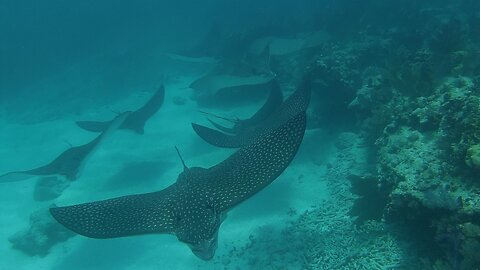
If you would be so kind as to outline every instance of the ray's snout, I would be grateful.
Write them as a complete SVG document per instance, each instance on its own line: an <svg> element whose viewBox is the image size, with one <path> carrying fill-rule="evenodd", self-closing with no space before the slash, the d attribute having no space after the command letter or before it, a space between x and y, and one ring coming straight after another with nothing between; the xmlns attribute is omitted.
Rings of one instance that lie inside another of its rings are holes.
<svg viewBox="0 0 480 270"><path fill-rule="evenodd" d="M210 260L214 257L216 249L217 249L218 245L218 239L215 235L215 237L203 241L197 244L193 245L194 244L189 244L189 246L194 254L198 257L203 260Z"/></svg>

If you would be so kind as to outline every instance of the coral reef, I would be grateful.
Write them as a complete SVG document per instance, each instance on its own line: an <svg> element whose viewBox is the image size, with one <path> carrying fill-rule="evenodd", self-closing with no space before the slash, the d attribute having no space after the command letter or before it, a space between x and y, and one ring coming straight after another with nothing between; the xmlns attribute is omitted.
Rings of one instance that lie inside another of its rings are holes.
<svg viewBox="0 0 480 270"><path fill-rule="evenodd" d="M387 220L394 222L404 221L406 226L424 227L412 232L413 238L419 234L430 235L430 239L422 239L438 247L444 253L443 257L453 269L472 269L477 260L471 256L471 248L475 246L479 239L471 238L467 240L459 228L466 223L476 224L480 217L480 201L479 196L480 188L476 180L477 174L475 169L479 129L478 118L480 107L472 104L478 104L478 96L474 95L472 79L464 77L446 78L431 95L410 100L402 105L405 109L389 124L392 128L386 129L376 142L378 149L378 163L377 172L381 182L392 186L391 200L386 209ZM438 254L437 258L433 259L438 261L442 254Z"/></svg>
<svg viewBox="0 0 480 270"><path fill-rule="evenodd" d="M480 145L478 144L474 145L473 145L468 148L466 155L465 163L470 167L478 170L480 169Z"/></svg>
<svg viewBox="0 0 480 270"><path fill-rule="evenodd" d="M236 266L239 269L247 268L264 269L394 269L411 269L416 265L423 265L422 261L417 261L411 252L412 248L406 241L398 240L387 224L382 221L364 220L361 225L357 223L357 217L349 213L358 197L350 191L350 182L349 177L352 172L362 176L368 172L368 150L359 136L352 133L345 133L340 136L339 150L335 159L331 161L325 176L329 193L328 199L306 211L298 214L294 210L290 212L293 219L282 228L267 226L259 229L256 233L251 235L248 243L242 247L234 247L222 259L225 269L232 269ZM343 142L348 138L348 145Z"/></svg>
<svg viewBox="0 0 480 270"><path fill-rule="evenodd" d="M334 143L339 152L336 160L329 165L327 179L332 199L300 215L282 230L252 236L251 242L242 249L232 249L229 258L239 256L249 265L280 269L477 269L479 260L475 253L480 244L478 229L480 225L480 79L480 40L473 33L478 31L479 13L471 11L480 8L479 2L411 1L396 2L371 1L352 4L351 1L338 1L319 12L317 24L331 36L330 40L317 47L286 56L272 57L271 69L283 85L293 85L307 65L314 68L314 83L309 122L309 128L323 127L339 137ZM362 137L363 156L352 152L359 151L358 134ZM267 262L259 253L266 249L271 255ZM378 19L378 13L387 14L389 19ZM349 17L339 24L338 17Z"/></svg>
<svg viewBox="0 0 480 270"><path fill-rule="evenodd" d="M375 169L366 174L351 173L352 192L361 197L350 206L350 214L358 216L357 222L368 224L373 220L389 228L389 233L412 243L424 265L415 269L476 269L479 257L474 255L480 240L476 231L480 223L480 122L479 39L471 33L479 19L479 14L470 10L480 7L478 2L467 1L461 4L406 1L400 3L397 11L392 10L392 3L387 4L376 1L356 4L356 9L341 10L347 5L340 1L328 8L330 14L321 19L334 39L330 45L315 55L320 72L316 75L323 83L323 89L336 89L344 98L322 95L316 101L320 108L313 111L315 120L322 126L321 116L329 115L329 120L338 124L338 115L346 115L355 119L353 128L351 124L343 127L361 133L372 156ZM354 24L336 26L327 21L332 14L348 14ZM389 13L391 18L416 17L411 20L383 20L375 24L376 19L372 12ZM372 209L373 202L380 202L374 212L368 214L361 210ZM335 101L335 106L326 105L324 98ZM332 120L330 114L334 114L336 118Z"/></svg>

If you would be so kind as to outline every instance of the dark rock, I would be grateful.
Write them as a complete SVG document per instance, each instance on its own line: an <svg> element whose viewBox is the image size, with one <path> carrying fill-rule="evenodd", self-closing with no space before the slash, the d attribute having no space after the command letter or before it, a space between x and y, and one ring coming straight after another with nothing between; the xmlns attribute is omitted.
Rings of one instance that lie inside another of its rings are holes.
<svg viewBox="0 0 480 270"><path fill-rule="evenodd" d="M40 256L42 257L47 255L52 247L57 244L65 241L76 234L70 231L69 231L54 220L49 213L47 209L41 209L31 214L30 219L30 226L28 229L20 230L8 239L14 249L16 249L30 256Z"/></svg>
<svg viewBox="0 0 480 270"><path fill-rule="evenodd" d="M377 178L372 176L363 176L351 175L347 177L350 181L352 185L351 192L361 197L356 199L352 208L348 213L352 216L358 216L356 223L360 225L369 220L381 220L385 208L388 202L388 197L390 190L389 190L383 186L378 185Z"/></svg>

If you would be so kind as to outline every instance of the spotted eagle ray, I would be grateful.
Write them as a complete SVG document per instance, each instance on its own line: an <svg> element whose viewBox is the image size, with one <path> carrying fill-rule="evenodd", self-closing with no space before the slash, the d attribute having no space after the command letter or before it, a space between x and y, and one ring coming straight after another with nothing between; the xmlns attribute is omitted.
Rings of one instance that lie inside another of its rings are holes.
<svg viewBox="0 0 480 270"><path fill-rule="evenodd" d="M83 145L72 147L62 153L50 163L34 169L22 171L9 172L0 176L0 183L5 182L12 182L25 180L34 176L56 176L54 175L62 176L70 180L76 180L80 171L88 158L101 143L114 131L119 128L131 112L126 112L119 115L110 123L109 127L89 143Z"/></svg>
<svg viewBox="0 0 480 270"><path fill-rule="evenodd" d="M52 216L67 228L79 234L93 238L111 238L145 234L175 234L178 240L188 245L193 253L198 257L204 260L210 260L214 256L218 243L218 230L226 215L227 211L260 191L276 179L289 164L295 155L303 138L306 124L306 115L304 111L290 118L282 125L268 133L256 138L252 143L240 149L224 161L210 168L193 167L189 168L184 165L184 170L179 175L175 183L162 190L157 192L125 196L106 200L63 207L55 207L50 209Z"/></svg>
<svg viewBox="0 0 480 270"><path fill-rule="evenodd" d="M233 127L225 127L210 119L207 120L220 131L232 134L236 134L241 133L255 125L257 125L264 120L282 104L283 100L283 96L281 88L278 84L277 80L273 79L270 83L271 85L269 95L267 99L261 108L251 117L247 119L234 119L232 120L221 117L218 117L234 123Z"/></svg>
<svg viewBox="0 0 480 270"><path fill-rule="evenodd" d="M275 111L270 113L263 121L258 121L255 125L251 125L247 128L243 129L238 133L233 135L224 133L220 131L204 126L198 124L192 123L192 127L197 134L205 141L215 146L227 148L238 148L249 143L251 141L256 137L271 130L276 128L287 119L307 109L310 100L311 92L311 74L307 73L303 78L301 83L295 92L284 101Z"/></svg>
<svg viewBox="0 0 480 270"><path fill-rule="evenodd" d="M163 84L155 93L147 102L147 103L140 108L130 113L130 115L126 118L124 122L120 127L120 129L127 129L132 130L139 134L143 134L146 121L158 111L163 103L165 94L165 90ZM83 129L93 132L101 132L108 128L112 121L106 121L102 122L98 121L77 121L76 124Z"/></svg>

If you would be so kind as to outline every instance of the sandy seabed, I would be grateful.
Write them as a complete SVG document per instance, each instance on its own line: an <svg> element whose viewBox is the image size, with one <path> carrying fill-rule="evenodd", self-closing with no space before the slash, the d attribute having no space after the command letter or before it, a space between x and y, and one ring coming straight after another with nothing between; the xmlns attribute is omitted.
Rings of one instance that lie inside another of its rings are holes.
<svg viewBox="0 0 480 270"><path fill-rule="evenodd" d="M308 130L301 148L294 161L274 183L261 192L229 212L219 232L219 246L215 257L212 261L204 262L195 257L186 245L169 235L153 235L104 240L91 239L80 236L76 236L54 246L45 257L28 256L12 248L8 238L18 231L28 227L30 214L40 209L46 209L52 204L67 205L131 194L160 190L174 182L182 168L173 146L178 146L187 165L209 167L221 161L234 151L210 146L197 137L189 124L194 121L205 123L202 115L197 112L196 103L188 98L184 105L176 105L173 101L176 96L192 94L186 90L190 78L184 78L174 84L166 84L166 96L164 106L146 124L144 136L122 130L118 131L98 149L88 161L79 179L71 184L54 202L34 202L32 194L36 178L20 182L2 184L0 191L2 217L0 223L0 269L191 269L223 269L229 251L248 245L249 239L265 228L283 228L292 217L293 212L300 213L319 203L328 196L322 176L325 172L325 162L334 152L326 140L325 134L318 130ZM52 121L28 125L17 124L10 119L0 124L1 136L0 154L3 158L0 164L0 173L31 168L47 163L70 146L65 141L74 145L84 144L96 136L75 126L74 121L81 119L107 119L112 117L112 112L105 108L91 108L82 115L65 117ZM123 105L113 104L112 107L135 107L148 97L148 92L117 101ZM239 267L244 270L243 265L236 265L235 258L228 262L230 268Z"/></svg>

